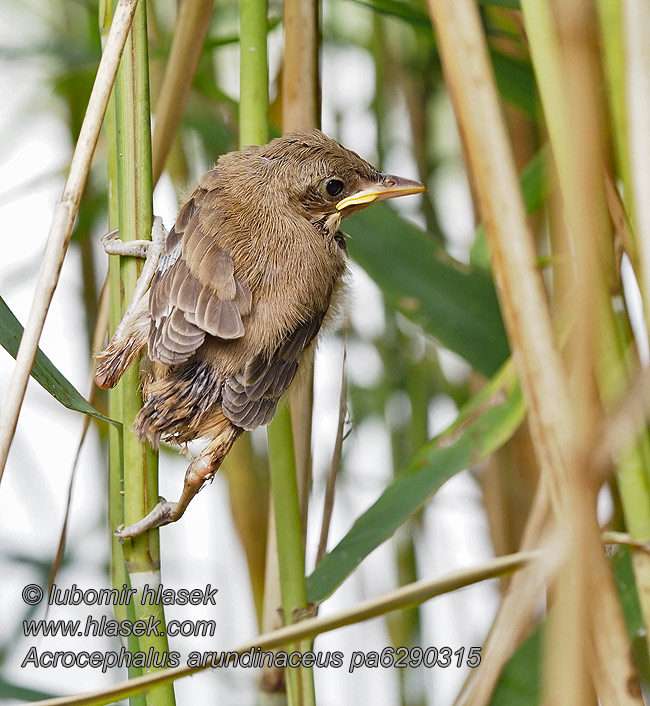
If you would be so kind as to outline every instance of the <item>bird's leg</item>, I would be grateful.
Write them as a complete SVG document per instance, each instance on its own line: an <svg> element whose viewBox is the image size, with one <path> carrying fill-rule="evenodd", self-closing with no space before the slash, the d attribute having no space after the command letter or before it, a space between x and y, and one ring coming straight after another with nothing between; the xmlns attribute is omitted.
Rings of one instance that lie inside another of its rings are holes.
<svg viewBox="0 0 650 706"><path fill-rule="evenodd" d="M176 521L181 518L192 499L198 494L205 482L212 479L235 441L243 431L239 428L229 425L227 429L210 442L202 452L188 467L185 474L184 485L181 496L177 502L170 502L162 498L152 511L142 519L126 527L120 527L113 534L121 540L137 536L148 530L163 526Z"/></svg>
<svg viewBox="0 0 650 706"><path fill-rule="evenodd" d="M102 243L107 254L112 255L131 256L145 258L145 263L141 274L138 279L130 302L111 340L111 344L120 340L124 335L125 331L129 328L141 302L149 287L158 264L160 256L164 250L168 232L164 227L160 217L154 217L151 241L144 240L124 241L119 240L119 230L112 231L102 237Z"/></svg>

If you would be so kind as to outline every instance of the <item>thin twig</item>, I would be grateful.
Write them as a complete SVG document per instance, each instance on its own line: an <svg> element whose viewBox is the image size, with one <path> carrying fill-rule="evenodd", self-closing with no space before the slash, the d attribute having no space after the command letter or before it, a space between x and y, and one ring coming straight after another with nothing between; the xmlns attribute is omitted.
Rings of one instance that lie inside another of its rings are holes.
<svg viewBox="0 0 650 706"><path fill-rule="evenodd" d="M341 459L341 455L344 436L344 427L347 410L347 387L345 366L346 358L345 338L344 345L341 372L341 381L339 403L339 412L336 437L326 487L320 535L316 558L316 565L319 564L326 552L327 542L334 501L334 493L337 474Z"/></svg>
<svg viewBox="0 0 650 706"><path fill-rule="evenodd" d="M65 511L56 554L51 568L48 589L48 598L55 580L58 570L64 557L72 494L80 457L90 424L91 417L84 415L82 428L70 474ZM99 350L105 337L108 328L109 308L109 287L106 279L99 297L98 314L92 341L92 351ZM94 375L97 363L96 358L92 357L91 362L90 381L89 392L87 398L90 404L94 403L98 388L94 383Z"/></svg>
<svg viewBox="0 0 650 706"><path fill-rule="evenodd" d="M61 199L55 207L30 311L21 341L0 422L0 481L3 474L39 341L47 314L58 280L89 171L120 60L137 5L137 0L119 0L115 10L114 20L102 55L84 119L73 155L68 176Z"/></svg>

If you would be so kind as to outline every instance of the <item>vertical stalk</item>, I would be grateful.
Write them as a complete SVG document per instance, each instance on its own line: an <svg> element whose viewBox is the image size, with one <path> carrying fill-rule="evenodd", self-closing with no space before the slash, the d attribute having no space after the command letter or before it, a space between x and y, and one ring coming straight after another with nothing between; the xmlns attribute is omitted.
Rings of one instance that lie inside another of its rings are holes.
<svg viewBox="0 0 650 706"><path fill-rule="evenodd" d="M300 505L296 475L296 468L289 410L281 407L268 429L268 437L272 495L275 519L284 623L289 624L307 605ZM268 72L266 38L267 30L267 0L243 0L240 4L240 48L241 52L240 101L240 146L265 143L268 139ZM290 705L301 704L305 706L315 703L312 671L301 668L287 670L288 696Z"/></svg>
<svg viewBox="0 0 650 706"><path fill-rule="evenodd" d="M268 86L267 31L267 18L268 4L267 0L241 0L240 5L240 77L239 142L240 148L253 144L265 144L268 140L268 113L269 107ZM261 628L265 631L278 627L276 619L280 591L276 524L276 516L273 499L277 488L273 487L269 505L266 553L264 591ZM276 691L282 688L282 671L265 668L263 672L262 683L264 690ZM292 438L287 441L292 445Z"/></svg>
<svg viewBox="0 0 650 706"><path fill-rule="evenodd" d="M283 67L283 93L282 98L284 131L313 129L320 125L319 56L319 9L317 0L285 0L283 14L285 31L284 35L285 39Z"/></svg>
<svg viewBox="0 0 650 706"><path fill-rule="evenodd" d="M551 10L547 4L531 0L522 0L522 10L561 190L565 200L569 230L573 233L577 232L575 206L578 201L575 194L583 177L577 183L571 136L567 126L573 122L564 80L566 68L563 64ZM607 223L606 215L600 212L597 222L600 226L590 233L599 243L600 266L605 273L596 277L592 272L590 287L597 299L599 345L594 349L597 357L595 370L600 396L607 411L614 409L628 385L637 355L628 322L616 302L612 302L608 294L608 290L621 291L610 284L616 280L611 234L602 225ZM617 480L627 528L634 540L642 543L650 540L650 487L648 481L650 450L647 437L641 437L617 459ZM634 569L645 624L650 625L650 558L642 552L634 552ZM601 171L598 166L600 198L593 200L591 205L605 202Z"/></svg>
<svg viewBox="0 0 650 706"><path fill-rule="evenodd" d="M268 87L267 30L267 0L240 0L240 109L239 113L240 147L265 144L268 140L268 110L269 106Z"/></svg>
<svg viewBox="0 0 650 706"><path fill-rule="evenodd" d="M124 585L130 588L130 580L126 568L122 545L114 535L113 530L124 522L122 488L123 490L123 459L122 444L123 432L121 427L109 425L108 482L108 525L110 548L110 565L111 587L120 591ZM119 222L118 193L117 135L115 94L113 90L108 106L104 123L107 145L107 158L109 194L108 213L108 224L109 230L116 228ZM108 274L110 295L109 334L118 326L121 316L120 288L121 290L119 257L110 257ZM108 391L109 416L117 420L122 420L122 388L121 384ZM101 36L104 40L110 28L112 13L110 0L102 0L99 11ZM126 605L120 604L114 606L114 614L117 621L135 620L134 606L132 601ZM130 698L131 706L145 706L146 702L144 694L138 694ZM139 648L137 636L130 636L128 642L129 651L136 652ZM142 675L142 668L130 665L128 671L131 679Z"/></svg>
<svg viewBox="0 0 650 706"><path fill-rule="evenodd" d="M297 621L307 609L307 599L301 517L292 436L291 419L289 409L283 406L276 414L273 422L268 429L269 462L277 538L283 616L285 626ZM288 697L290 706L315 704L315 699L312 669L302 668L288 668L286 672ZM309 650L311 641L307 640L291 649Z"/></svg>
<svg viewBox="0 0 650 706"><path fill-rule="evenodd" d="M284 43L282 97L282 110L283 132L314 129L320 126L319 57L319 13L317 0L286 0L283 8L284 30ZM291 416L302 521L303 551L305 544L312 470L311 455L314 359L303 361L303 384L291 393Z"/></svg>
<svg viewBox="0 0 650 706"><path fill-rule="evenodd" d="M152 217L151 136L148 77L148 56L145 0L140 0L116 81L117 193L120 235L123 241L150 237ZM127 370L118 386L115 401L120 407L123 430L120 449L124 472L124 522L129 524L140 519L154 507L158 499L157 455L146 443L142 443L130 430L142 402L139 386L139 370L136 364ZM131 586L137 591L133 605L135 619L159 621L164 626L163 605L143 605L142 594L146 585L155 591L160 582L159 531L154 529L122 545ZM128 304L139 275L140 265L134 258L119 258L119 287L111 291L112 321L117 320ZM155 664L143 671L150 672L164 665L168 651L167 637L163 627L162 634L141 636L137 643L140 651L156 653ZM145 695L146 705L171 706L175 703L173 684L152 687ZM117 283L116 267L111 265L111 280ZM116 443L111 445L112 454L117 455Z"/></svg>
<svg viewBox="0 0 650 706"><path fill-rule="evenodd" d="M282 488L285 482L280 474L293 475L297 495L274 496L282 601L285 624L296 621L307 608L304 555L312 468L311 453L314 367L311 359L302 364L307 368L304 372L303 385L295 390L291 396L290 419L282 415L269 438L270 450L275 448L277 440L288 456L284 462L286 470L271 468L271 480L274 487ZM283 82L282 88L283 132L314 129L320 126L319 35L319 0L285 0L283 11L284 29ZM297 691L295 702L305 706L315 703L314 679L312 669L301 667L289 672L288 684L290 697ZM297 645L301 651L310 651L314 640L306 640ZM291 464L291 437L295 446L295 461ZM282 516L286 517L282 527L278 521ZM278 472L278 483L274 483L274 475Z"/></svg>

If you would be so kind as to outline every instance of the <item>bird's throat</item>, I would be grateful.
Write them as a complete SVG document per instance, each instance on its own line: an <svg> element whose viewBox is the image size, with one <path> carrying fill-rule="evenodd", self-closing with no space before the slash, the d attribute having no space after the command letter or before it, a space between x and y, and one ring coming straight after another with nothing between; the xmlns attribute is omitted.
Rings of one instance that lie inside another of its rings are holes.
<svg viewBox="0 0 650 706"><path fill-rule="evenodd" d="M335 237L339 230L342 218L342 214L337 212L333 214L328 214L316 220L312 220L312 224L316 229L320 231L327 242L331 242Z"/></svg>

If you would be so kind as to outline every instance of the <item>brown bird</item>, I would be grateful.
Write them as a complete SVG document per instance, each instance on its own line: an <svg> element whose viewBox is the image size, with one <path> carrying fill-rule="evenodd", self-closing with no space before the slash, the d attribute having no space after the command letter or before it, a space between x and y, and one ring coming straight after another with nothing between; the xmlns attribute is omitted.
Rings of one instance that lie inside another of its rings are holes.
<svg viewBox="0 0 650 706"><path fill-rule="evenodd" d="M157 447L161 440L179 445L204 436L211 440L187 469L182 495L177 503L162 501L141 521L115 532L120 538L133 537L148 529L178 520L205 481L213 477L237 438L245 431L270 423L280 399L293 380L302 361L312 355L316 337L330 310L346 267L346 242L339 228L342 219L378 200L426 191L424 184L383 173L326 135L316 130L285 135L265 145L223 155L213 170L207 172L180 211L173 229L164 237L160 229L152 242L123 243L114 237L104 242L108 253L147 256L147 262L132 301L108 347L99 355L95 382L101 387L113 387L145 345L153 367L143 389L145 403L135 419L134 432Z"/></svg>

